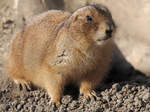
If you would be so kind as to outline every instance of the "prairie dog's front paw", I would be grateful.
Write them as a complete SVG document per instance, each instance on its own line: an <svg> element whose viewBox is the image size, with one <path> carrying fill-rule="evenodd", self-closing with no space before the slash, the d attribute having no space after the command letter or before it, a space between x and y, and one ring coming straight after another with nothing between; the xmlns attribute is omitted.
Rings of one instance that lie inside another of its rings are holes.
<svg viewBox="0 0 150 112"><path fill-rule="evenodd" d="M95 91L93 90L83 90L85 91L80 90L80 94L82 94L84 98L88 99L86 100L91 100L92 99L96 100L97 96Z"/></svg>
<svg viewBox="0 0 150 112"><path fill-rule="evenodd" d="M60 106L61 103L60 100L58 100L51 98L50 103L50 105L55 105L56 107Z"/></svg>
<svg viewBox="0 0 150 112"><path fill-rule="evenodd" d="M14 82L19 86L19 90L25 90L29 91L32 90L32 86L30 82L22 79L14 79Z"/></svg>
<svg viewBox="0 0 150 112"><path fill-rule="evenodd" d="M48 86L47 89L48 93L50 97L51 98L49 103L51 104L49 105L55 105L56 107L60 106L61 102L62 92L64 90L60 89L60 88L57 84L57 87L55 84L55 87Z"/></svg>

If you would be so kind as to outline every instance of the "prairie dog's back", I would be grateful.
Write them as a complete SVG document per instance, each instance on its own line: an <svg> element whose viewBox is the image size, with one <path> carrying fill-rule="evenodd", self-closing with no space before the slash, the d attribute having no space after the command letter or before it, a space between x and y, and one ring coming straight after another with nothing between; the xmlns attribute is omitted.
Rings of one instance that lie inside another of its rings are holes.
<svg viewBox="0 0 150 112"><path fill-rule="evenodd" d="M21 64L19 65L23 65L24 69L29 71L31 72L35 72L35 71L42 61L42 57L44 56L44 53L49 44L55 36L53 33L53 32L58 25L69 16L69 13L61 11L51 10L53 11L49 11L37 16L37 17L32 18L31 20L27 22L27 24L22 31L15 36L13 40L15 45L11 45L14 47L11 47L11 51L10 55L14 54L18 54L18 57L17 55L12 56L14 61L17 61ZM18 50L16 51L15 49L17 48ZM15 57L17 56L17 58Z"/></svg>

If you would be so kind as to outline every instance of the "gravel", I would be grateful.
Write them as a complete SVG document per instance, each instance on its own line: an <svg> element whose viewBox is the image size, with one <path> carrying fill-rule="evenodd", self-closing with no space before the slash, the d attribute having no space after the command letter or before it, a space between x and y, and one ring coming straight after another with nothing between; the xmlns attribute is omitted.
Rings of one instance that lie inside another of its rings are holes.
<svg viewBox="0 0 150 112"><path fill-rule="evenodd" d="M53 105L49 104L50 99L46 91L41 89L34 90L29 92L25 91L19 91L19 94L15 94L12 89L16 89L14 90L18 92L17 87L11 88L6 88L6 90L0 91L1 95L0 104L0 111L4 112L6 111L11 112L9 111L18 112L16 111L25 112L54 112L52 111L61 112L75 112L80 111L80 112L84 111L89 112L104 112L102 111L109 112L134 112L138 111L145 112L149 112L150 110L150 101L149 103L150 97L150 87L145 84L141 84L137 83L134 81L129 81L125 82L114 83L104 84L108 87L103 90L96 90L97 96L96 100L92 99L88 101L83 98L84 97L79 95L78 98L74 99L74 95L66 94L63 97L61 101L63 103L57 108ZM66 91L70 91L68 87Z"/></svg>

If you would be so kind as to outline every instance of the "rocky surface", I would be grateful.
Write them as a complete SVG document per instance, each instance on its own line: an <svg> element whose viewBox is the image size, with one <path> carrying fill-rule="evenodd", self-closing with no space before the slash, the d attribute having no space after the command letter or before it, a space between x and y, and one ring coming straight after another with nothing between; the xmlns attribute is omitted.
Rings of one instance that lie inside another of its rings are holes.
<svg viewBox="0 0 150 112"><path fill-rule="evenodd" d="M97 95L97 99L85 100L81 94L80 96L77 88L71 86L66 88L64 92L64 95L61 101L63 103L57 108L53 105L49 105L50 98L45 90L40 89L36 89L32 91L19 91L17 85L14 84L11 79L7 78L3 70L3 63L5 62L8 49L11 38L16 27L16 22L14 18L13 10L7 7L4 8L0 9L0 65L0 112L54 112L52 111L61 112L116 112L149 112L150 110L150 79L144 76L139 72L137 71L128 71L125 76L124 80L120 80L120 78L118 78L123 76L123 74L121 73L116 75L116 72L112 70L110 74L108 77L96 91Z"/></svg>
<svg viewBox="0 0 150 112"><path fill-rule="evenodd" d="M61 100L62 104L57 108L53 105L49 104L50 99L48 95L44 90L40 89L29 92L27 92L21 91L23 92L12 91L13 88L14 90L13 84L10 82L8 87L6 89L0 90L0 98L1 96L0 103L0 111L3 112L19 112L17 111L24 112L54 112L52 111L61 112L105 112L135 112L149 112L150 110L150 101L149 103L150 97L150 88L148 85L144 84L140 84L133 81L129 81L131 82L125 82L115 83L105 84L105 86L101 87L101 89L96 91L97 93L97 97L96 99L86 100L80 95L78 96L77 92L78 93L76 88L74 88L74 92L69 88L65 91L67 91ZM72 93L72 94L67 93L69 92Z"/></svg>

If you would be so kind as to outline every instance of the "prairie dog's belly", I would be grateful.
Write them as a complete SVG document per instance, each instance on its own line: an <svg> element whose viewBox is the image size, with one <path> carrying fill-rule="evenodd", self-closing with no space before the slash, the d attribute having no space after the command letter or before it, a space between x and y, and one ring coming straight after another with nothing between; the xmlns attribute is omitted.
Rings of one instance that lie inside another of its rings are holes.
<svg viewBox="0 0 150 112"><path fill-rule="evenodd" d="M83 54L77 50L75 49L71 49L63 50L56 55L51 59L49 59L47 60L48 64L52 66L52 68L56 70L59 75L63 75L64 78L66 78L66 81L74 81L75 83L80 81L81 80L87 76L85 75L91 75L91 77L95 75L100 75L98 76L103 77L106 73L108 71L111 60L112 53L113 51L113 47L111 43L108 43L111 45L107 45L106 48L99 51L99 58L100 59L96 60L91 57L87 57Z"/></svg>

